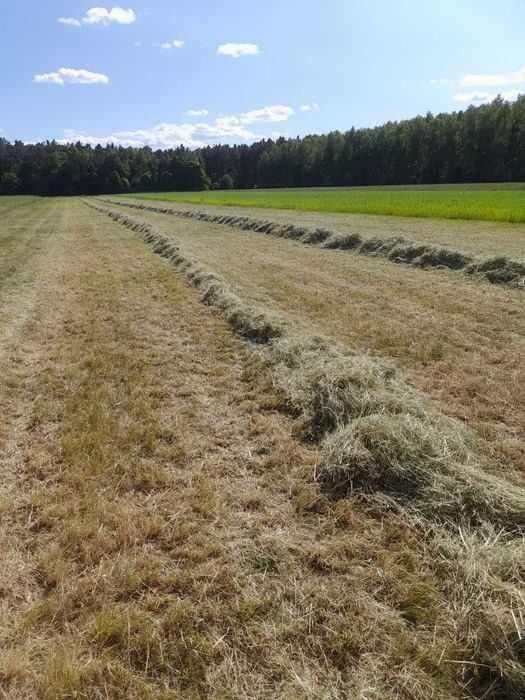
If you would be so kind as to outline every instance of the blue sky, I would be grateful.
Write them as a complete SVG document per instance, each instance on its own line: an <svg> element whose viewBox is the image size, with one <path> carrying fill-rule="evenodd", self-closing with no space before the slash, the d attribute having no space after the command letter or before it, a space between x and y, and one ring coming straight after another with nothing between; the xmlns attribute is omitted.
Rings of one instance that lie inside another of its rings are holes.
<svg viewBox="0 0 525 700"><path fill-rule="evenodd" d="M108 4L79 0L0 0L0 130L10 140L36 141L49 138L170 147L182 143L191 146L220 142L249 142L257 138L280 135L291 136L379 124L428 112L450 111L487 100L499 92L511 99L525 89L524 0L322 0L134 0Z"/></svg>

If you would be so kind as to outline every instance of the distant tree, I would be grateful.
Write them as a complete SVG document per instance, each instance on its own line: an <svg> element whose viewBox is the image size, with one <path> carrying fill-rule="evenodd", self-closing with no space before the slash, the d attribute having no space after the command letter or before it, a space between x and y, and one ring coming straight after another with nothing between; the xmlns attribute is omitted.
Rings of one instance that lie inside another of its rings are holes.
<svg viewBox="0 0 525 700"><path fill-rule="evenodd" d="M150 148L127 148L111 145L91 147L78 142L65 145L51 141L35 144L11 143L0 137L0 194L72 195L169 190L203 190L211 187L220 189L264 187L300 187L330 185L363 185L525 180L525 95L511 103L499 97L491 103L448 114L426 115L399 122L388 122L382 126L301 138L264 140L248 145L214 145L192 151L184 147L154 151Z"/></svg>
<svg viewBox="0 0 525 700"><path fill-rule="evenodd" d="M140 191L147 191L151 189L153 182L153 178L151 172L147 171L147 172L142 173L138 179L137 186L133 189Z"/></svg>
<svg viewBox="0 0 525 700"><path fill-rule="evenodd" d="M127 182L126 179L121 176L117 170L114 170L110 175L107 181L107 186L110 193L119 193L125 190L125 186L124 183Z"/></svg>
<svg viewBox="0 0 525 700"><path fill-rule="evenodd" d="M227 173L226 174L222 176L218 184L218 189L226 190L230 190L234 188L234 181L231 175Z"/></svg>
<svg viewBox="0 0 525 700"><path fill-rule="evenodd" d="M210 183L201 162L197 160L193 160L177 159L174 163L174 168L173 172L175 189L178 191L196 191L209 189Z"/></svg>
<svg viewBox="0 0 525 700"><path fill-rule="evenodd" d="M20 181L18 177L15 173L11 172L5 172L0 175L0 193L8 195L16 194L18 190L20 185Z"/></svg>

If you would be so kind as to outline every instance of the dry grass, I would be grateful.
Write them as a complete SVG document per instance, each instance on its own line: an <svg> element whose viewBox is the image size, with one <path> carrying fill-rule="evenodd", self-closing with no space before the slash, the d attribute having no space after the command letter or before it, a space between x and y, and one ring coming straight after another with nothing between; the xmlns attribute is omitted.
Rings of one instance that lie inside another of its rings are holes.
<svg viewBox="0 0 525 700"><path fill-rule="evenodd" d="M306 229L292 225L280 226L267 221L243 217L216 215L200 211L175 210L156 206L117 202L121 206L164 214L170 214L185 218L193 218L204 221L232 226L246 230L251 230L287 239L298 240L305 244L314 245L322 245L332 250L346 250L351 249L362 254L385 258L392 262L410 265L420 268L433 268L455 270L495 284L502 284L521 289L525 288L525 260L516 260L503 256L486 259L476 259L460 251L412 241L401 237L363 238L357 234L343 236L325 229ZM101 200L111 204L112 200Z"/></svg>
<svg viewBox="0 0 525 700"><path fill-rule="evenodd" d="M464 531L456 538L388 510L380 499L329 501L311 477L319 458L316 446L296 440L294 422L282 412L284 401L262 361L215 316L160 257L151 255L130 232L73 202L48 204L48 215L34 232L34 245L43 245L32 261L30 305L22 322L6 321L11 339L0 358L1 403L6 431L1 436L4 496L1 501L0 562L3 571L0 613L0 694L11 700L89 698L360 698L370 700L409 700L522 697L523 683L516 627L523 607L517 592L523 577L521 543L501 533Z"/></svg>
<svg viewBox="0 0 525 700"><path fill-rule="evenodd" d="M446 597L432 577L431 558L407 525L393 516L386 525L370 506L329 507L310 479L317 452L292 438L292 422L276 411L281 402L259 360L210 312L161 259L151 255L128 232L74 205L49 204L57 224L32 268L35 305L2 359L2 408L7 432L2 438L4 473L0 554L2 572L0 691L6 698L187 698L336 697L402 698L461 697L458 669L440 663L440 656L469 655L468 648L449 641L450 620L435 616Z"/></svg>
<svg viewBox="0 0 525 700"><path fill-rule="evenodd" d="M215 225L140 212L141 219L152 222L167 235L175 235L189 254L220 275L236 290L241 290L245 302L262 305L290 319L302 333L328 335L363 352L395 360L419 389L432 397L443 412L464 422L477 434L484 452L499 472L524 474L525 468L525 396L521 390L525 377L525 324L522 309L522 293L469 282L448 273L411 271L377 260L308 247Z"/></svg>
<svg viewBox="0 0 525 700"><path fill-rule="evenodd" d="M340 487L353 482L356 470L362 474L361 484L373 489L374 485L416 503L422 512L473 519L482 527L485 521L513 525L524 522L524 502L522 492L496 478L484 475L479 465L469 463L466 440L455 425L427 414L421 401L406 388L400 396L401 383L390 382L394 374L391 368L382 368L346 353L320 339L290 341L286 338L272 343L271 360L273 365L283 365L293 376L286 389L297 404L306 412L313 406L317 409L309 417L318 429L335 429L340 421L344 424L326 443L320 465L321 482ZM465 562L449 551L445 556L447 578L454 583L450 591L456 616L461 617L469 627L468 641L476 650L475 668L484 670L472 676L469 682L485 696L519 697L523 690L520 652L511 639L521 635L521 624L498 593L502 589L518 602L518 615L521 608L519 588L511 592L514 581L521 581L521 575L507 580L504 571L501 579L493 575L489 578L487 571L465 568ZM215 286L222 284L212 275L199 268L198 263L185 261L184 253L152 228L120 214L111 215L132 229L139 230L158 252L168 256L199 287L199 279ZM473 552L490 544L497 562L504 549L498 543L501 533L489 538L481 532L471 538L470 547ZM364 405L361 398L376 394L375 387L380 382L382 391L381 400ZM519 573L516 567L523 549L520 544L511 553L512 571ZM358 417L375 406L383 412L364 419ZM463 600L461 611L456 610L455 600ZM491 671L494 667L500 669L496 678ZM307 376L314 370L314 382ZM302 386L298 393L295 386L298 382ZM352 420L347 429L343 421ZM434 543L442 538L438 531ZM460 527L462 542L467 545Z"/></svg>
<svg viewBox="0 0 525 700"><path fill-rule="evenodd" d="M326 229L344 236L357 235L362 239L379 238L401 238L438 247L462 251L475 257L490 258L503 254L513 258L523 258L525 247L525 227L521 224L494 222L400 217L351 214L337 214L226 206L161 202L137 198L112 197L113 201L141 204L150 207L160 207L171 211L202 212L216 216L237 218L242 217L267 221L276 227L287 226L299 227L305 230Z"/></svg>
<svg viewBox="0 0 525 700"><path fill-rule="evenodd" d="M323 451L319 474L322 483L334 486L337 493L352 489L355 483L362 488L390 493L415 505L419 511L447 517L460 522L491 523L521 529L525 524L525 493L501 479L484 473L486 466L469 447L470 437L459 422L442 418L426 406L424 397L416 393L397 376L395 369L316 337L293 336L284 319L270 317L265 311L249 307L229 289L223 280L204 268L154 227L122 214L94 206L131 230L138 231L155 252L171 260L195 286L203 290L203 301L216 307L238 333L258 342L270 343L269 362L278 383L285 391L291 404L307 423L312 436L322 438L328 433L336 431Z"/></svg>
<svg viewBox="0 0 525 700"><path fill-rule="evenodd" d="M511 530L525 527L525 491L485 472L476 457L468 453L464 437L455 425L441 419L428 420L407 413L392 415L376 413L357 418L347 427L334 433L324 447L319 469L320 482L331 492L345 495L355 490L386 493L407 504L425 515L454 523L469 522L479 525L489 523Z"/></svg>

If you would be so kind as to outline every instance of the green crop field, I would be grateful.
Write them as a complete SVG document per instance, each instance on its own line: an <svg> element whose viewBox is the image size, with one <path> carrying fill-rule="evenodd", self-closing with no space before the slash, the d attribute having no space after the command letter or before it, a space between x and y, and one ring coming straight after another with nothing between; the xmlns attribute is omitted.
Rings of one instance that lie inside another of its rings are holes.
<svg viewBox="0 0 525 700"><path fill-rule="evenodd" d="M339 213L480 220L525 223L525 183L503 184L391 187L328 188L234 190L222 191L157 193L137 195L147 199L200 204L253 207Z"/></svg>

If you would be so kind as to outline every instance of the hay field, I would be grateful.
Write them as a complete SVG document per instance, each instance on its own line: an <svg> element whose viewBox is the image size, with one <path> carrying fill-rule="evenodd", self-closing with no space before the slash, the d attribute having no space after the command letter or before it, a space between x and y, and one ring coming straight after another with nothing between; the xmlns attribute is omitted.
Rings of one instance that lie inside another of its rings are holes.
<svg viewBox="0 0 525 700"><path fill-rule="evenodd" d="M360 234L364 239L391 236L460 250L469 254L487 257L505 254L517 258L525 256L525 227L521 224L498 222L432 219L428 218L394 217L368 215L307 212L251 207L211 205L200 205L184 203L172 203L161 200L153 202L141 196L131 197L113 197L117 201L128 202L168 208L172 207L178 211L204 211L213 215L245 216L271 221L281 225L294 225L309 228L325 228L343 235Z"/></svg>
<svg viewBox="0 0 525 700"><path fill-rule="evenodd" d="M160 193L132 195L153 200L211 205L220 205L277 209L312 212L397 216L406 217L455 219L525 223L525 184L517 183L512 185L479 185L392 187L349 187L333 188L261 189L226 191Z"/></svg>
<svg viewBox="0 0 525 700"><path fill-rule="evenodd" d="M523 479L523 293L450 273L419 270L345 252L324 250L229 227L72 199L12 201L0 200L4 224L0 232L0 461L3 469L0 485L0 695L10 699L347 698L394 700L521 698L525 690L523 578L525 506Z"/></svg>
<svg viewBox="0 0 525 700"><path fill-rule="evenodd" d="M221 275L248 300L284 314L305 332L325 334L371 355L393 360L405 370L411 382L435 400L446 414L468 421L501 468L515 468L525 477L525 395L521 390L525 377L525 323L523 291L499 288L447 271L419 270L346 251L328 250L225 226L130 209L129 214L153 223L167 235L179 240L190 255ZM494 241L480 240L480 249L491 248Z"/></svg>

